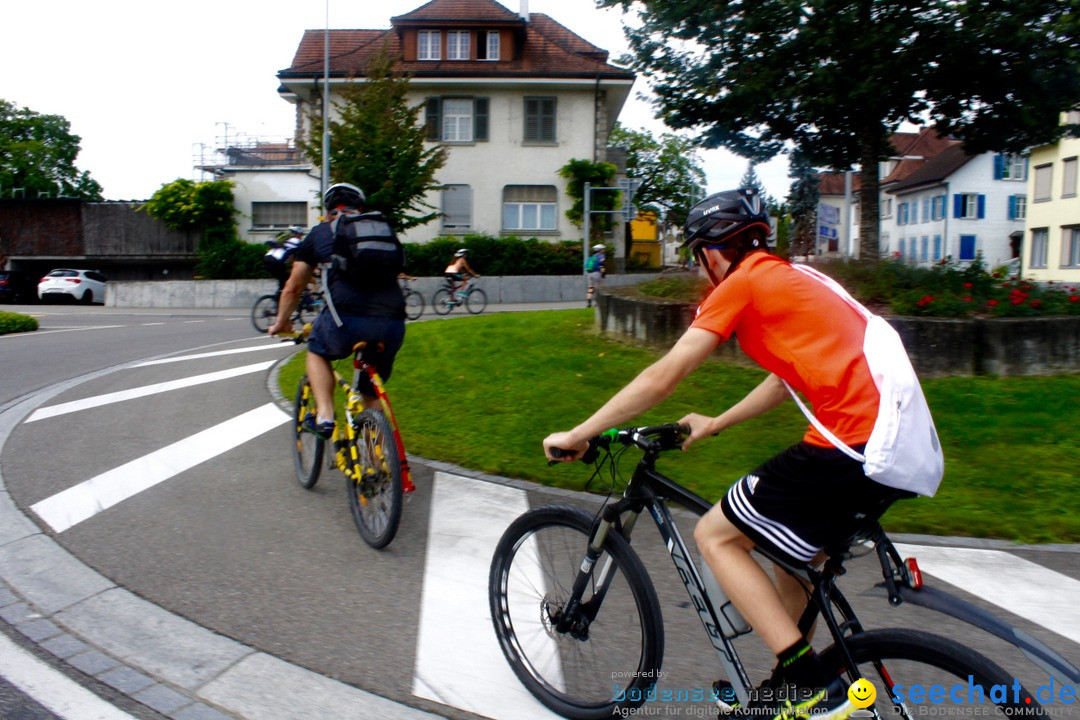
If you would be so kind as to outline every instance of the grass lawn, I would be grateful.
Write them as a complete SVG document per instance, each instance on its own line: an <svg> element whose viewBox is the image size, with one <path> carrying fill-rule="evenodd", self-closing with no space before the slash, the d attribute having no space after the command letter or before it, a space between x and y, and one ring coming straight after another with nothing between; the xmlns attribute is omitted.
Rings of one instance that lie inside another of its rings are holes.
<svg viewBox="0 0 1080 720"><path fill-rule="evenodd" d="M388 387L408 451L422 457L443 460L481 471L573 489L582 489L591 469L577 463L547 467L540 443L549 432L568 429L590 414L660 354L597 336L591 309L490 315L411 324ZM1076 430L1080 374L1045 377L1001 378L988 377L931 379L923 383L945 450L947 473L935 498L897 503L883 519L889 531L1002 538L1023 542L1080 542L1080 513L1071 508L1080 490L1080 442ZM696 444L688 453L667 453L658 467L706 498L717 500L735 479L800 438L808 423L792 402L767 415L731 429L712 440ZM714 362L705 364L684 381L674 395L635 423L641 425L676 421L690 411L716 415L762 381L762 370ZM291 399L303 364L298 356L280 373L282 394ZM634 469L631 458L621 464L627 475ZM340 363L344 372L352 371L348 362Z"/></svg>

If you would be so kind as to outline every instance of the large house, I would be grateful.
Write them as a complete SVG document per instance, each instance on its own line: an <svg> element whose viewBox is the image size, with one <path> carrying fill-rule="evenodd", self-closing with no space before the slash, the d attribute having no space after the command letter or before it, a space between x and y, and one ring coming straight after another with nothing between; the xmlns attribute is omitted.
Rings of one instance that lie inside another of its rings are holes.
<svg viewBox="0 0 1080 720"><path fill-rule="evenodd" d="M1080 154L1080 138L1066 137L1053 144L1033 148L1030 155L1031 177L1028 184L1028 193L1031 200L1027 208L1027 237L1028 249L1022 256L1024 278L1080 284L1080 196L1078 192L1078 158ZM1064 120L1071 124L1080 124L1080 110L1065 114Z"/></svg>
<svg viewBox="0 0 1080 720"><path fill-rule="evenodd" d="M434 0L410 12L392 19L390 29L306 30L290 67L279 72L280 95L297 106L297 137L309 137L311 122L322 122L325 42L328 36L330 114L335 117L334 98L347 83L362 81L370 60L385 47L396 61L395 69L410 75L409 103L422 104L430 141L448 149L448 160L435 179L442 186L426 200L441 211L441 219L403 233L403 240L423 242L438 236L474 233L577 240L583 233L564 216L571 202L558 170L572 159L618 161L607 145L608 136L633 86L634 73L608 63L608 54L542 13L514 12L494 0ZM251 240L293 224L310 225L316 221L320 170L295 157L292 165L267 163L245 166L230 162L216 171L237 183L238 211L252 222L240 232Z"/></svg>
<svg viewBox="0 0 1080 720"><path fill-rule="evenodd" d="M882 256L899 258L914 264L928 264L946 259L968 263L980 255L988 268L1012 262L1019 256L1025 220L1027 163L1024 157L988 153L972 156L964 153L959 141L940 136L927 128L914 133L895 133L891 139L896 154L880 165L880 246ZM840 207L844 196L841 174L824 173L819 186L822 204ZM842 255L845 247L858 248L858 177L853 177L850 223L851 242L837 244Z"/></svg>

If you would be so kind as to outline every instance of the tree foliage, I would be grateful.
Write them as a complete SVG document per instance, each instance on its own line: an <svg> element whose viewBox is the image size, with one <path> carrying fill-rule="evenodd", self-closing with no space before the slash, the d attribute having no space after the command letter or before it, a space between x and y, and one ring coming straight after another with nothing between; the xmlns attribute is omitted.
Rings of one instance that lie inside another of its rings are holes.
<svg viewBox="0 0 1080 720"><path fill-rule="evenodd" d="M407 76L393 71L393 60L385 47L366 68L363 82L348 83L341 92L342 102L334 103L340 115L328 122L330 138L330 172L333 182L349 182L361 188L367 197L366 209L382 211L400 231L424 224L438 217L441 212L423 200L426 194L441 187L434 180L436 172L446 163L447 149L437 146L425 147L426 130L419 121L422 104L410 106L406 98L409 84ZM310 116L312 132L310 141L298 143L317 165L322 165L322 118L314 110Z"/></svg>
<svg viewBox="0 0 1080 720"><path fill-rule="evenodd" d="M27 198L35 198L44 193L54 197L73 197L88 200L102 200L101 186L91 178L88 171L79 171L74 162L80 150L80 137L70 132L70 123L63 116L39 114L27 108L21 108L8 101L0 99L0 192L9 197L13 189L22 188Z"/></svg>
<svg viewBox="0 0 1080 720"><path fill-rule="evenodd" d="M647 205L658 207L664 220L673 224L682 225L689 210L704 195L705 176L696 144L692 140L670 133L664 133L658 139L645 130L632 130L617 123L609 137L609 144L622 147L627 151L627 176L641 182L634 196L634 204L641 208Z"/></svg>
<svg viewBox="0 0 1080 720"><path fill-rule="evenodd" d="M584 217L585 182L594 187L612 187L617 169L613 163L576 159L572 159L558 171L560 176L567 180L567 194L575 201L566 212L566 217L579 227L583 225ZM594 211L614 211L619 205L622 193L614 191L591 192L590 209ZM590 218L590 241L597 239L607 230L611 228L613 219L611 214L596 214Z"/></svg>
<svg viewBox="0 0 1080 720"><path fill-rule="evenodd" d="M878 258L878 162L893 153L888 137L904 122L931 123L939 132L962 138L968 152L1016 151L1060 137L1059 113L1080 103L1080 52L1076 40L1080 19L1074 0L825 0L732 2L728 0L600 0L602 5L636 8L639 22L627 27L636 70L650 76L660 117L674 129L698 129L706 147L724 146L759 162L795 146L816 166L844 171L857 164L861 169L861 257Z"/></svg>

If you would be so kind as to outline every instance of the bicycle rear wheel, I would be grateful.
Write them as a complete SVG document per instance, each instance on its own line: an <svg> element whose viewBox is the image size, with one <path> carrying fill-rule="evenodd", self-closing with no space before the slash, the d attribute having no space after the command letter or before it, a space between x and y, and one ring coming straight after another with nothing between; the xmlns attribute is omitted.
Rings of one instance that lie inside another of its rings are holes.
<svg viewBox="0 0 1080 720"><path fill-rule="evenodd" d="M507 528L495 551L489 577L490 610L503 653L521 682L543 705L568 718L583 720L609 718L642 704L650 687L655 683L662 662L664 637L660 606L655 591L639 558L622 535L610 533L568 631L557 630L592 534L593 516L579 509L566 506L544 506L524 513ZM609 583L599 580L607 573Z"/></svg>
<svg viewBox="0 0 1080 720"><path fill-rule="evenodd" d="M453 308L453 296L450 290L444 287L437 290L433 295L432 306L434 312L440 315L447 315Z"/></svg>
<svg viewBox="0 0 1080 720"><path fill-rule="evenodd" d="M302 427L302 422L308 413L315 413L315 403L308 379L305 375L299 381L294 401L293 420L290 430L294 443L294 465L299 482L305 488L310 489L316 484L320 475L325 449L325 440L311 432L305 431Z"/></svg>
<svg viewBox="0 0 1080 720"><path fill-rule="evenodd" d="M379 410L367 409L354 418L355 437L351 440L350 461L352 476L347 478L349 505L356 526L362 538L374 548L381 549L391 542L399 526L402 509L402 488L401 465L392 429L384 414Z"/></svg>
<svg viewBox="0 0 1080 720"><path fill-rule="evenodd" d="M467 311L471 314L479 314L483 312L487 305L487 299L485 291L480 288L471 288L468 292L465 298L465 306Z"/></svg>
<svg viewBox="0 0 1080 720"><path fill-rule="evenodd" d="M423 313L425 306L423 296L418 292L409 289L404 295L407 319L412 320L418 319Z"/></svg>
<svg viewBox="0 0 1080 720"><path fill-rule="evenodd" d="M1001 716L995 706L1002 708L1007 716L1039 714L1039 704L1012 675L984 656L952 640L921 631L901 629L863 631L847 639L846 644L858 666L860 675L875 685L876 698L869 710L875 710L879 718L921 718L927 715ZM823 664L839 673L845 667L840 652L833 646L821 654Z"/></svg>
<svg viewBox="0 0 1080 720"><path fill-rule="evenodd" d="M306 324L313 321L322 310L323 304L321 296L313 294L303 296L297 307L295 317L296 324L302 327Z"/></svg>
<svg viewBox="0 0 1080 720"><path fill-rule="evenodd" d="M257 299L252 309L251 316L252 323L257 332L265 334L276 318L278 310L278 298L273 294L266 294Z"/></svg>

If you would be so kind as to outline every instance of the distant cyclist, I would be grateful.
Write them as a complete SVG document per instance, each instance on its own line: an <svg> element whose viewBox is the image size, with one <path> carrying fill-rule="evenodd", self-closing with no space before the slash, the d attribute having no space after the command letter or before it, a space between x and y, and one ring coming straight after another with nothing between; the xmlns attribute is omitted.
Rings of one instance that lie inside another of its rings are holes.
<svg viewBox="0 0 1080 720"><path fill-rule="evenodd" d="M606 247L602 244L597 244L592 247L592 253L587 260L585 267L588 286L587 291L587 307L591 307L593 300L596 286L602 284L603 280L606 276Z"/></svg>
<svg viewBox="0 0 1080 720"><path fill-rule="evenodd" d="M468 250L465 248L461 248L455 252L450 264L446 268L444 272L446 278L451 284L453 292L459 293L463 291L469 277L481 277L469 265L467 261Z"/></svg>
<svg viewBox="0 0 1080 720"><path fill-rule="evenodd" d="M266 242L270 248L263 258L264 267L278 282L277 296L279 296L289 277L291 259L302 241L305 231L297 225L289 228L287 236L283 239L274 239Z"/></svg>

